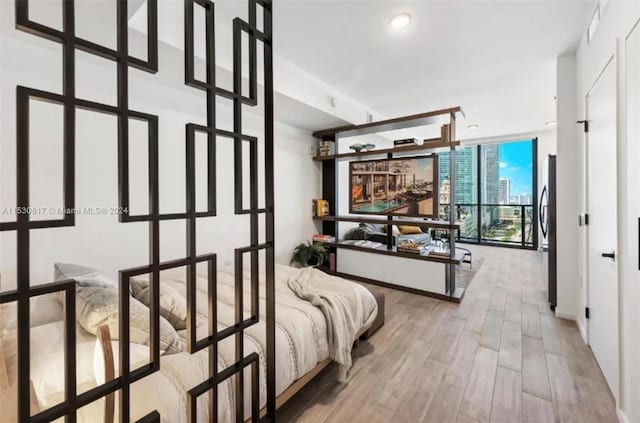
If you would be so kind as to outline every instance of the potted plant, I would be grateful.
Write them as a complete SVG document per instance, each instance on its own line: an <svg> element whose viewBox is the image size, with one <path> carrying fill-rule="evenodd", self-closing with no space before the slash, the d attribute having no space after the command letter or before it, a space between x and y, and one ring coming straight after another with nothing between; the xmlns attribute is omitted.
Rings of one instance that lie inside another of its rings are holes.
<svg viewBox="0 0 640 423"><path fill-rule="evenodd" d="M316 266L324 264L328 258L328 253L326 248L323 243L318 242L314 243L307 240L307 243L302 243L295 247L290 263L299 265L301 267Z"/></svg>

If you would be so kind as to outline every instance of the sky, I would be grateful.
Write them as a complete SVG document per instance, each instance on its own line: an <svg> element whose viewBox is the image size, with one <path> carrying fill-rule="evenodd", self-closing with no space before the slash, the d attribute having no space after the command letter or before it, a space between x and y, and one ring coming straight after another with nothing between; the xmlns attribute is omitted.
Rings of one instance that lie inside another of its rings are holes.
<svg viewBox="0 0 640 423"><path fill-rule="evenodd" d="M520 141L500 144L500 151L499 178L511 179L511 195L513 196L525 193L532 194L532 168L533 164L532 157L532 144L531 140Z"/></svg>

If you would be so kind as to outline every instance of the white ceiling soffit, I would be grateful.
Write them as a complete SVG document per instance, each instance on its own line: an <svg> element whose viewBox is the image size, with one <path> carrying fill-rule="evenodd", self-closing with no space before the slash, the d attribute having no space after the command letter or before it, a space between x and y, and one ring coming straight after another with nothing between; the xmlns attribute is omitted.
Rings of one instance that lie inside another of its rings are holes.
<svg viewBox="0 0 640 423"><path fill-rule="evenodd" d="M350 98L306 71L274 54L274 64L275 116L276 120L309 130L342 125L346 123L365 123L368 110L366 106ZM215 1L216 85L232 90L232 19L237 16L247 19L247 1ZM169 0L158 2L158 25L160 42L177 49L184 50L184 35L183 26L175 22L182 22L184 10L184 1ZM194 45L196 60L196 76L200 79L204 79L205 33L204 12L197 6L194 10ZM146 3L143 3L129 20L129 27L143 34L147 32L147 23ZM263 69L262 56L259 49L258 56L258 83L262 84ZM248 77L248 60L243 56L243 76Z"/></svg>

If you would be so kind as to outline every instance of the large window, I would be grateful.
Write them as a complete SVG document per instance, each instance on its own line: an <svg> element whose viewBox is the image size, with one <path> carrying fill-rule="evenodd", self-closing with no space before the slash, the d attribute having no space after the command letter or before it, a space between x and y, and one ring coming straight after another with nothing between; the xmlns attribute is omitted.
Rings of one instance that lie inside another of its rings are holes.
<svg viewBox="0 0 640 423"><path fill-rule="evenodd" d="M535 211L535 196L534 192L536 140L523 140L511 142L467 146L456 151L455 198L457 220L461 227L457 235L459 240L480 243L510 245L528 248L536 248ZM440 217L447 220L450 204L450 152L439 154Z"/></svg>

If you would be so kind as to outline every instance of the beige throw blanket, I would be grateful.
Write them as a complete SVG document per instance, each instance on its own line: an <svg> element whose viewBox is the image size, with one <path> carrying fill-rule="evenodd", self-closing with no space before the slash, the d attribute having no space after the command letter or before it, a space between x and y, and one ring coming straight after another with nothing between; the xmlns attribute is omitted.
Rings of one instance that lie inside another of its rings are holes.
<svg viewBox="0 0 640 423"><path fill-rule="evenodd" d="M329 343L330 358L339 364L339 381L345 382L348 376L348 372L352 365L352 347L358 332L370 325L377 313L377 303L374 309L365 311L363 305L362 292L345 283L344 279L335 277L313 268L305 268L300 271L298 275L290 277L288 281L288 286L296 295L312 304L320 309L324 315L327 322L327 335Z"/></svg>

